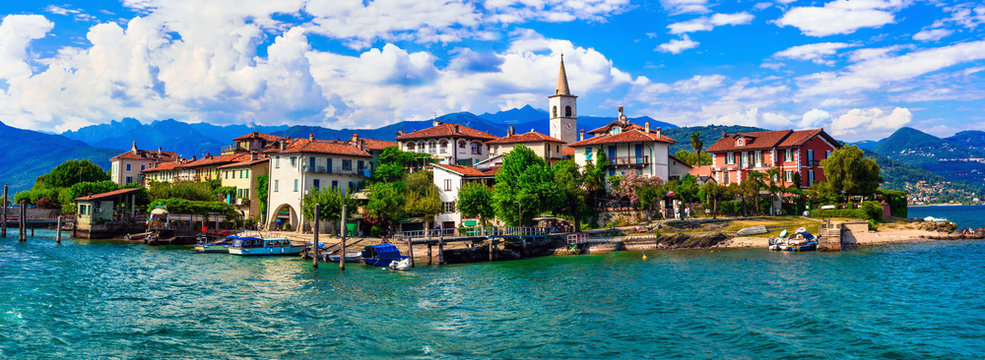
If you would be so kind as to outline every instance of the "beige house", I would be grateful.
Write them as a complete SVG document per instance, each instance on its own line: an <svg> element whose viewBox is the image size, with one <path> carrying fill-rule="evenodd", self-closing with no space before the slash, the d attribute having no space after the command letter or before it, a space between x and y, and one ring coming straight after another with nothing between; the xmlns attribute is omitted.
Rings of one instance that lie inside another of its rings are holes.
<svg viewBox="0 0 985 360"><path fill-rule="evenodd" d="M443 123L435 120L432 127L405 134L398 135L396 139L400 147L404 151L430 154L439 159L438 163L467 166L472 166L476 163L489 157L487 142L498 138L494 135L459 124Z"/></svg>
<svg viewBox="0 0 985 360"><path fill-rule="evenodd" d="M590 131L595 136L570 144L575 162L582 168L589 162L593 162L599 158L599 154L603 154L608 163L607 172L607 177L623 175L632 170L638 170L645 176L658 177L666 181L672 176L671 161L677 162L673 170L678 177L688 173L682 166L681 162L669 154L669 146L676 141L662 134L660 128L651 129L648 121L643 127L626 121L622 106L618 106L619 118L604 127Z"/></svg>
<svg viewBox="0 0 985 360"><path fill-rule="evenodd" d="M490 156L499 158L498 164L502 164L502 155L505 155L512 151L517 145L523 145L529 148L536 154L551 164L566 158L562 151L565 142L561 140L533 131L522 134L515 134L513 126L510 126L508 131L507 136L487 142L490 149Z"/></svg>
<svg viewBox="0 0 985 360"><path fill-rule="evenodd" d="M225 200L229 204L233 204L245 219L255 218L262 215L259 211L259 200L256 188L257 177L269 174L269 159L266 155L262 155L255 153L251 153L251 159L218 167L223 187L235 187L237 190L235 196L230 196Z"/></svg>
<svg viewBox="0 0 985 360"><path fill-rule="evenodd" d="M177 154L173 152L163 152L160 147L155 151L137 149L136 142L134 140L131 150L110 158L111 166L111 180L121 186L133 183L142 183L141 172L148 168L154 167L162 163L177 161Z"/></svg>
<svg viewBox="0 0 985 360"><path fill-rule="evenodd" d="M147 180L162 182L193 181L198 182L207 182L220 178L220 171L217 167L249 160L252 154L244 153L236 153L231 155L227 155L213 156L209 154L200 159L193 157L191 160L179 159L173 162L159 164L142 172Z"/></svg>
<svg viewBox="0 0 985 360"><path fill-rule="evenodd" d="M243 153L256 152L261 153L273 146L275 142L285 138L280 136L268 134L265 134L254 131L252 133L234 138L234 144L224 146L221 150L221 155L229 155L239 153Z"/></svg>

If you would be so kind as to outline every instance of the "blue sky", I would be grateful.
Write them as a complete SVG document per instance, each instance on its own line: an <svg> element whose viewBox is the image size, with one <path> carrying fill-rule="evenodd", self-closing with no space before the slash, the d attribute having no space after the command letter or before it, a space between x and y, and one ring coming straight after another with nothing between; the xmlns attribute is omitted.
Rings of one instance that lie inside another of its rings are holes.
<svg viewBox="0 0 985 360"><path fill-rule="evenodd" d="M941 136L965 129L985 129L985 6L979 2L897 0L714 2L699 0L630 1L626 0L493 0L488 2L396 0L364 1L316 0L127 0L122 2L80 1L51 4L4 2L0 8L0 121L16 127L58 132L129 116L146 121L169 118L192 122L320 125L328 127L372 127L456 111L493 112L529 104L544 109L555 84L559 57L563 52L573 94L578 95L580 115L614 115L617 105L624 105L629 116L647 116L680 125L738 124L777 128L823 127L842 140L878 139L903 126L912 126Z"/></svg>

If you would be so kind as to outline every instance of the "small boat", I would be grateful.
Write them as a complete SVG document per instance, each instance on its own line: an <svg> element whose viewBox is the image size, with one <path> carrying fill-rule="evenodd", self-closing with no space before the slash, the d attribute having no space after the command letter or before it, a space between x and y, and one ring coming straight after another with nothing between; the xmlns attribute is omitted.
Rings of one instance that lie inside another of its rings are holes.
<svg viewBox="0 0 985 360"><path fill-rule="evenodd" d="M793 251L797 252L802 251L816 251L818 243L816 237L812 234L806 231L805 227L801 227L796 230L793 236L786 238L786 231L782 232L780 237L770 239L769 250L789 251Z"/></svg>
<svg viewBox="0 0 985 360"><path fill-rule="evenodd" d="M291 244L291 241L284 237L263 239L254 237L241 237L234 240L232 245L228 247L228 252L233 255L252 256L294 255L298 255L303 246Z"/></svg>
<svg viewBox="0 0 985 360"><path fill-rule="evenodd" d="M360 253L348 253L346 254L345 255L345 262L358 262L362 260L362 254ZM329 255L328 258L330 262L337 262L341 259L339 255Z"/></svg>
<svg viewBox="0 0 985 360"><path fill-rule="evenodd" d="M736 232L739 235L757 235L764 234L768 233L767 227L761 225L759 226L755 226L743 228Z"/></svg>
<svg viewBox="0 0 985 360"><path fill-rule="evenodd" d="M194 250L201 253L228 253L228 249L238 237L230 235L225 238L224 240L217 242L210 243L206 242L201 242L195 245Z"/></svg>
<svg viewBox="0 0 985 360"><path fill-rule="evenodd" d="M780 250L781 244L786 247L787 235L788 235L786 230L783 230L778 237L771 238L767 241L769 241L769 250Z"/></svg>
<svg viewBox="0 0 985 360"><path fill-rule="evenodd" d="M407 258L407 255L401 255L398 248L391 244L380 244L378 245L365 246L361 254L363 262L368 265L379 266L389 266L394 261L399 261Z"/></svg>
<svg viewBox="0 0 985 360"><path fill-rule="evenodd" d="M391 269L404 271L410 268L410 260L409 258L405 258L399 261L395 260L391 261L392 262L388 265Z"/></svg>

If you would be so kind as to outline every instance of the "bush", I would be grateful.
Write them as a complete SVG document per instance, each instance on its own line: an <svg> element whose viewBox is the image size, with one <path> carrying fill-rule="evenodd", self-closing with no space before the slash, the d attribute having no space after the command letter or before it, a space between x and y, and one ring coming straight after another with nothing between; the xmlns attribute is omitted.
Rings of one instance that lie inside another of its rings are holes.
<svg viewBox="0 0 985 360"><path fill-rule="evenodd" d="M175 199L161 199L153 201L148 206L148 213L158 206L165 206L170 213L183 214L198 214L219 213L227 217L238 217L239 214L232 205L227 204L220 202L192 201L181 199Z"/></svg>
<svg viewBox="0 0 985 360"><path fill-rule="evenodd" d="M873 220L878 221L882 219L882 206L878 202L872 201L866 201L857 209L844 209L824 210L824 216L827 217L846 218L866 220ZM821 210L816 209L811 211L811 217L817 218L821 218Z"/></svg>
<svg viewBox="0 0 985 360"><path fill-rule="evenodd" d="M735 200L731 201L725 201L718 204L720 213L723 214L728 214L733 215L740 214L742 208L741 201Z"/></svg>
<svg viewBox="0 0 985 360"><path fill-rule="evenodd" d="M869 229L870 231L874 231L878 230L878 224L875 220L869 219L871 220L868 220L869 225Z"/></svg>

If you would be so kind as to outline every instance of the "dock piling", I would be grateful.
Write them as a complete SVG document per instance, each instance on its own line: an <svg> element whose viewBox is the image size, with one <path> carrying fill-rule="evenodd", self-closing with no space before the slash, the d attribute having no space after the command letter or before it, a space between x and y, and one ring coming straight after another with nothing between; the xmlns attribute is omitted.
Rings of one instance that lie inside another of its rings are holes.
<svg viewBox="0 0 985 360"><path fill-rule="evenodd" d="M489 262L492 262L494 259L494 240L491 239L490 238L488 248L489 246Z"/></svg>
<svg viewBox="0 0 985 360"><path fill-rule="evenodd" d="M446 264L444 255L443 250L444 239L443 235L439 237L438 248L438 264L441 265Z"/></svg>
<svg viewBox="0 0 985 360"><path fill-rule="evenodd" d="M408 255L410 266L410 267L414 267L414 261L413 244L412 240L409 236L407 239L408 251Z"/></svg>
<svg viewBox="0 0 985 360"><path fill-rule="evenodd" d="M427 261L427 265L430 266L433 264L432 247L432 245L429 241L427 244L427 256L428 260Z"/></svg>
<svg viewBox="0 0 985 360"><path fill-rule="evenodd" d="M319 245L320 211L320 204L316 203L314 209L314 216L313 241L312 252L313 258L313 262L312 264L313 268L318 268L319 258Z"/></svg>
<svg viewBox="0 0 985 360"><path fill-rule="evenodd" d="M56 244L60 244L61 242L61 238L62 234L61 233L62 217L60 214L57 219L56 228Z"/></svg>
<svg viewBox="0 0 985 360"><path fill-rule="evenodd" d="M5 184L4 186L2 204L2 233L0 233L0 237L7 237L7 218L8 196L8 185Z"/></svg>
<svg viewBox="0 0 985 360"><path fill-rule="evenodd" d="M346 249L346 233L347 205L343 205L342 209L341 220L341 228L342 232L341 236L340 249L339 267L340 271L345 271Z"/></svg>
<svg viewBox="0 0 985 360"><path fill-rule="evenodd" d="M25 221L26 215L26 201L22 200L20 204L20 213L18 225L19 233L19 242L26 242L26 219Z"/></svg>

